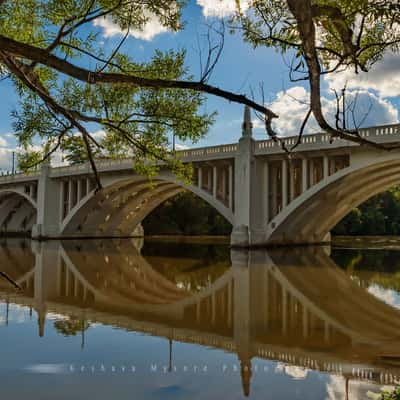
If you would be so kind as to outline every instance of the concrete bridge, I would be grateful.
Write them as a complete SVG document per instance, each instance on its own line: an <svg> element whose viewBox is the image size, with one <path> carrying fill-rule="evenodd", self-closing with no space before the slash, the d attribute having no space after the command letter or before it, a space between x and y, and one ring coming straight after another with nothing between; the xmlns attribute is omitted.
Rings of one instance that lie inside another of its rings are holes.
<svg viewBox="0 0 400 400"><path fill-rule="evenodd" d="M33 239L47 239L87 237L122 237L140 235L140 223L154 208L183 190L189 190L210 204L232 224L231 245L245 247L272 244L302 244L329 242L329 232L350 210L374 195L400 183L400 150L387 151L359 145L340 139L331 140L325 133L304 136L300 145L288 156L278 143L271 140L257 141L253 139L250 110L245 108L242 136L238 143L180 151L176 154L183 162L192 164L194 171L192 184L187 185L177 180L171 172L163 168L150 186L147 178L134 173L132 160L98 161L97 165L104 189L96 193L90 167L86 164L55 168L44 164L40 172L0 176L0 233L30 232ZM400 124L361 129L361 136L380 144L395 145L400 144ZM297 137L285 138L286 147L294 146Z"/></svg>
<svg viewBox="0 0 400 400"><path fill-rule="evenodd" d="M41 243L14 241L0 247L3 270L23 288L22 292L14 294L7 281L0 281L0 298L4 301L31 307L37 312L39 335L44 336L46 313L54 313L161 337L174 341L192 343L223 350L237 354L245 394L249 393L253 366L256 358L276 361L285 365L301 367L306 372L310 370L324 371L351 379L383 384L399 382L400 378L399 353L399 311L382 302L357 285L346 273L335 265L323 248L303 249L295 252L231 251L231 267L227 266L212 283L195 285L189 290L181 285L180 278L167 278L151 264L151 258L142 257L128 241L90 241L83 244L76 241Z"/></svg>

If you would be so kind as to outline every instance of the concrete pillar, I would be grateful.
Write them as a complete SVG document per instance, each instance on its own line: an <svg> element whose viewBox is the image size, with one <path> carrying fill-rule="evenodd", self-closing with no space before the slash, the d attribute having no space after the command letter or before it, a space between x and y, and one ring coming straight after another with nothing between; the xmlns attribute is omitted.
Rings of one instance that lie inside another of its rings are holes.
<svg viewBox="0 0 400 400"><path fill-rule="evenodd" d="M91 189L90 186L90 178L86 178L86 190L87 194L89 194L91 190L89 189Z"/></svg>
<svg viewBox="0 0 400 400"><path fill-rule="evenodd" d="M68 182L68 211L72 211L71 210L73 207L73 182L71 178Z"/></svg>
<svg viewBox="0 0 400 400"><path fill-rule="evenodd" d="M303 193L307 190L308 184L307 186L308 175L308 171L307 169L308 163L306 158L303 158L302 161L302 193Z"/></svg>
<svg viewBox="0 0 400 400"><path fill-rule="evenodd" d="M308 329L309 322L308 319L308 312L307 308L303 306L303 319L302 323L303 327L303 337L306 338L308 337L309 330Z"/></svg>
<svg viewBox="0 0 400 400"><path fill-rule="evenodd" d="M314 161L311 157L309 160L309 187L312 187L314 184Z"/></svg>
<svg viewBox="0 0 400 400"><path fill-rule="evenodd" d="M77 276L74 276L74 297L78 297L79 283Z"/></svg>
<svg viewBox="0 0 400 400"><path fill-rule="evenodd" d="M202 178L202 172L203 172L201 167L198 167L198 187L201 188L202 188L202 183L203 185Z"/></svg>
<svg viewBox="0 0 400 400"><path fill-rule="evenodd" d="M211 191L212 193L212 178L213 172L211 168L207 168L207 187L208 191Z"/></svg>
<svg viewBox="0 0 400 400"><path fill-rule="evenodd" d="M228 327L231 327L232 323L232 280L229 280L227 289L228 293L227 298L227 323Z"/></svg>
<svg viewBox="0 0 400 400"><path fill-rule="evenodd" d="M82 198L82 181L80 178L77 182L77 203L79 203Z"/></svg>
<svg viewBox="0 0 400 400"><path fill-rule="evenodd" d="M294 200L295 196L295 170L294 161L292 160L290 164L289 175L290 196L290 202Z"/></svg>
<svg viewBox="0 0 400 400"><path fill-rule="evenodd" d="M330 339L330 326L328 322L326 320L324 323L324 339L326 343L329 343Z"/></svg>
<svg viewBox="0 0 400 400"><path fill-rule="evenodd" d="M263 214L265 219L265 223L269 223L269 206L270 208L269 201L270 186L269 183L269 165L267 161L264 161L263 166L262 182L263 182L262 190L263 206Z"/></svg>
<svg viewBox="0 0 400 400"><path fill-rule="evenodd" d="M277 201L278 187L278 183L277 176L278 172L276 167L272 167L274 168L271 168L271 180L270 184L271 200L271 212L270 219L274 218L277 214L278 203Z"/></svg>
<svg viewBox="0 0 400 400"><path fill-rule="evenodd" d="M223 201L225 201L227 200L226 189L226 182L227 182L226 178L226 174L227 172L225 168L222 168L222 189L221 193Z"/></svg>
<svg viewBox="0 0 400 400"><path fill-rule="evenodd" d="M216 314L216 292L214 292L211 296L211 322L213 326L215 324Z"/></svg>
<svg viewBox="0 0 400 400"><path fill-rule="evenodd" d="M287 160L283 158L282 162L281 179L282 189L281 187L282 199L282 209L287 206L288 202L288 192L287 187L288 189L287 174L288 170L287 165Z"/></svg>
<svg viewBox="0 0 400 400"><path fill-rule="evenodd" d="M68 268L66 268L65 273L65 296L68 297L70 290L69 292L70 280L70 273Z"/></svg>
<svg viewBox="0 0 400 400"><path fill-rule="evenodd" d="M49 164L44 164L41 170L41 174L38 181L37 208L37 220L32 229L32 238L36 239L58 237L60 233L60 225L62 214L61 200L60 198L62 181L51 179L50 174L51 168Z"/></svg>
<svg viewBox="0 0 400 400"><path fill-rule="evenodd" d="M62 282L62 265L61 258L59 258L57 266L57 295L60 296L61 296Z"/></svg>
<svg viewBox="0 0 400 400"><path fill-rule="evenodd" d="M323 158L323 179L324 179L328 178L329 174L329 159L327 155L324 155Z"/></svg>
<svg viewBox="0 0 400 400"><path fill-rule="evenodd" d="M245 396L248 396L250 391L251 371L251 359L252 355L251 348L251 299L250 295L251 291L250 286L250 265L249 254L246 252L231 250L231 256L234 285L233 295L234 301L233 338L236 346L236 350L241 367L241 372L243 389Z"/></svg>
<svg viewBox="0 0 400 400"><path fill-rule="evenodd" d="M65 192L65 186L63 181L61 181L60 184L60 196L59 200L60 214L60 222L62 222L65 216L64 214L64 210Z"/></svg>
<svg viewBox="0 0 400 400"><path fill-rule="evenodd" d="M266 329L268 328L269 310L269 302L270 304L269 297L269 271L267 265L263 266L262 288L262 302L263 306L262 309L263 315L262 313L263 328Z"/></svg>
<svg viewBox="0 0 400 400"><path fill-rule="evenodd" d="M32 250L35 256L34 285L34 297L35 309L38 315L38 320L39 336L44 336L44 328L47 308L46 303L55 299L58 295L57 281L58 275L58 269L54 267L60 264L60 242L52 241L50 242L32 242Z"/></svg>
<svg viewBox="0 0 400 400"><path fill-rule="evenodd" d="M217 196L217 183L218 177L217 172L217 166L213 166L213 170L212 171L213 175L212 180L212 194L215 199Z"/></svg>
<svg viewBox="0 0 400 400"><path fill-rule="evenodd" d="M282 287L282 334L285 335L287 334L287 327L288 317L287 312L288 304L287 300L288 296L286 291L285 288Z"/></svg>
<svg viewBox="0 0 400 400"><path fill-rule="evenodd" d="M199 299L196 303L196 322L199 323L200 323L201 317L201 302Z"/></svg>
<svg viewBox="0 0 400 400"><path fill-rule="evenodd" d="M228 198L228 206L230 210L233 210L233 169L232 165L229 165L228 170L228 193L229 191Z"/></svg>
<svg viewBox="0 0 400 400"><path fill-rule="evenodd" d="M265 218L263 214L263 187L262 174L264 160L254 158L254 153L255 141L252 136L252 132L250 114L250 110L246 106L243 127L243 133L238 145L238 151L235 160L235 171L234 175L235 183L235 216L234 227L231 236L231 246L245 247L265 243L266 234L265 227Z"/></svg>

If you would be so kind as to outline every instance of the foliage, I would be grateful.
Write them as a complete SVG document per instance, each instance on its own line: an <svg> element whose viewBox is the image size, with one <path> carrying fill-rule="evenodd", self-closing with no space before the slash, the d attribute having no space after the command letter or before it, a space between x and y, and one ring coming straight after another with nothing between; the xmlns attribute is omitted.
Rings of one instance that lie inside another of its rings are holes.
<svg viewBox="0 0 400 400"><path fill-rule="evenodd" d="M205 135L214 118L214 114L199 112L200 107L204 104L204 96L195 91L164 88L146 88L123 84L112 84L93 85L90 79L84 82L59 73L49 66L21 59L9 61L0 60L0 64L11 72L13 61L15 65L11 78L20 97L20 104L13 113L15 130L20 144L28 154L21 156L20 168L29 169L29 159L37 163L39 154L29 154L33 145L47 144L49 151L62 150L70 163L78 163L90 158L102 157L113 158L131 156L135 159L135 164L145 170L149 163L144 160L162 160L178 173L182 172L183 166L175 161L169 143L173 135L182 140L188 139L195 142ZM92 21L107 17L123 29L142 29L151 16L155 16L170 30L177 30L180 26L181 1L167 0L124 2L114 0L52 1L17 0L4 2L0 14L0 34L19 42L32 44L64 59L75 60L79 63L95 63L97 72L110 73L137 74L142 78L177 80L191 78L185 65L185 51L156 51L150 61L138 62L118 47L112 54L106 54L100 45L97 31L93 28ZM90 131L102 129L106 136L99 141Z"/></svg>
<svg viewBox="0 0 400 400"><path fill-rule="evenodd" d="M370 199L357 208L353 210L341 221L337 225L333 230L333 234L342 235L400 235L400 187L396 187L388 191L380 194Z"/></svg>
<svg viewBox="0 0 400 400"><path fill-rule="evenodd" d="M349 0L321 0L307 1L299 0L297 6L304 6L304 18L307 18L307 8L309 4L312 19L317 30L318 45L316 49L318 56L326 67L330 68L337 63L355 68L368 69L377 61L381 59L387 50L400 51L398 24L400 19L400 8L393 1ZM255 47L262 46L272 47L283 54L292 49L297 60L293 65L296 71L300 73L305 68L306 62L304 55L305 46L302 42L301 22L295 16L294 1L266 0L256 0L251 3L252 13L239 13L236 18L244 32L244 38Z"/></svg>
<svg viewBox="0 0 400 400"><path fill-rule="evenodd" d="M398 387L392 391L384 391L381 396L381 400L400 400L400 387Z"/></svg>
<svg viewBox="0 0 400 400"><path fill-rule="evenodd" d="M142 29L151 18L156 18L166 28L172 31L182 30L181 11L186 2L182 0L64 0L0 0L0 75L10 77L20 98L20 104L14 112L14 127L21 145L27 151L34 145L47 145L48 153L60 149L72 152L70 158L75 163L78 146L84 147L100 188L94 160L99 151L102 157L121 157L129 150L140 169L154 174L154 164L147 161L164 160L174 171L187 176L182 164L175 161L174 154L168 147L171 136L196 141L205 135L214 118L214 114L200 111L205 101L204 92L232 101L250 106L263 115L267 133L277 141L277 134L272 128L271 122L276 116L263 102L258 103L242 94L238 94L210 85L208 81L221 52L209 42L209 54L203 74L197 82L189 73L185 64L185 51L156 51L152 59L142 62L135 60L123 47L130 32ZM347 129L338 112L335 127L330 126L323 113L320 96L321 75L340 69L353 68L356 72L366 71L388 51L399 52L400 36L400 6L397 2L381 0L252 0L246 13L241 9L241 0L236 0L237 10L232 22L233 30L239 29L246 40L254 46L267 46L295 57L291 69L291 78L308 80L310 84L310 111L305 115L304 128L312 111L321 128L330 134L360 143L368 143L368 140ZM123 31L122 40L110 51L105 51L94 22L105 17ZM94 129L102 129L107 136L99 142L91 133ZM71 139L78 131L83 143ZM25 161L24 168L30 168Z"/></svg>
<svg viewBox="0 0 400 400"><path fill-rule="evenodd" d="M143 225L146 235L168 234L185 235L228 235L231 231L231 226L216 210L194 194L189 192L184 192L167 201L161 206L157 208L143 221Z"/></svg>
<svg viewBox="0 0 400 400"><path fill-rule="evenodd" d="M67 319L57 320L54 322L54 326L56 330L56 331L65 336L75 336L83 331L85 331L90 327L89 323L83 320L77 319L76 319L72 317Z"/></svg>

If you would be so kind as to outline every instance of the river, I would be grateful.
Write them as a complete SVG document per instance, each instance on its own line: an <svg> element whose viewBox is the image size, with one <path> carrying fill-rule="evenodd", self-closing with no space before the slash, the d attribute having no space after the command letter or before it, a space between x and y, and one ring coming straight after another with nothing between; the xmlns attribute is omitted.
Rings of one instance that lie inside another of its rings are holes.
<svg viewBox="0 0 400 400"><path fill-rule="evenodd" d="M55 241L42 243L21 239L1 239L0 244L0 345L1 399L224 399L362 399L375 398L383 387L393 385L400 380L400 260L398 250L318 247L247 251L230 250L224 243L187 243L128 240Z"/></svg>

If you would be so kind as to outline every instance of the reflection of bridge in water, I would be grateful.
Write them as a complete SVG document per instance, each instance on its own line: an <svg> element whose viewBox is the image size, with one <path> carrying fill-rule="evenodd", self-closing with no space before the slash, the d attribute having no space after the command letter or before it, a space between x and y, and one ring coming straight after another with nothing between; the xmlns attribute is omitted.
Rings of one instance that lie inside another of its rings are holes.
<svg viewBox="0 0 400 400"><path fill-rule="evenodd" d="M349 379L358 379L382 383L392 383L400 378L400 354L394 354L400 343L400 326L399 311L385 304L354 283L330 258L321 247L281 252L231 252L231 268L222 266L211 284L207 274L202 277L199 271L186 272L169 279L150 263L155 259L142 257L130 241L107 242L95 241L80 243L75 241L39 243L13 241L0 248L5 272L23 288L22 293L11 293L7 288L7 282L0 282L2 295L9 302L34 307L38 314L39 334L43 336L46 312L52 312L183 342L193 343L220 349L237 354L241 365L244 392L248 394L250 387L252 358L256 357L341 375ZM192 274L196 276L196 283L186 285Z"/></svg>

